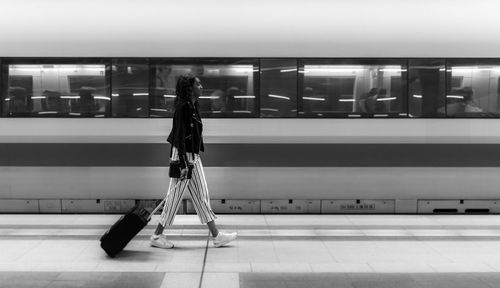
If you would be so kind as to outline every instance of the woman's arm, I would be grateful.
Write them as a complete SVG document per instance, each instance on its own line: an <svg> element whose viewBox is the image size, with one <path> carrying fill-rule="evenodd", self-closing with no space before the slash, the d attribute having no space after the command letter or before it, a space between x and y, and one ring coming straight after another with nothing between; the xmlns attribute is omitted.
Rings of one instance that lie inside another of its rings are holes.
<svg viewBox="0 0 500 288"><path fill-rule="evenodd" d="M189 104L185 103L179 108L176 114L176 122L175 120L177 126L175 138L179 155L180 165L182 169L187 168L186 143L186 138L190 137L190 113Z"/></svg>

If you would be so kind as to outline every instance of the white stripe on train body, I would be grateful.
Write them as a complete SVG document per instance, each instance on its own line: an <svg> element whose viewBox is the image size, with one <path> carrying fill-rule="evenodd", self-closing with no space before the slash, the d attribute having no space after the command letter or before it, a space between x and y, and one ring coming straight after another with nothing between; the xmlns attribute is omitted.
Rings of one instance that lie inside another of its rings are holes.
<svg viewBox="0 0 500 288"><path fill-rule="evenodd" d="M500 185L498 175L500 171L497 167L283 167L206 167L207 180L212 199L430 199L460 199L464 198L487 199L497 198L497 189ZM496 144L500 143L499 119L204 119L205 139L206 143L255 143L259 144L274 143L354 143L422 144L429 143L448 144L459 143ZM168 186L168 170L165 163L165 167L1 167L0 182L5 184L0 191L0 199L157 199L162 197ZM165 143L165 150L170 148L165 141L171 126L171 119L51 119L5 118L0 123L0 142L5 143Z"/></svg>
<svg viewBox="0 0 500 288"><path fill-rule="evenodd" d="M496 144L500 143L500 119L387 119L375 119L371 118L357 119L230 119L203 119L205 143L311 143L392 143L396 144L411 143L417 144L432 143L459 143ZM129 119L125 118L90 119L60 118L2 118L0 122L0 143L165 143L172 124L172 118Z"/></svg>

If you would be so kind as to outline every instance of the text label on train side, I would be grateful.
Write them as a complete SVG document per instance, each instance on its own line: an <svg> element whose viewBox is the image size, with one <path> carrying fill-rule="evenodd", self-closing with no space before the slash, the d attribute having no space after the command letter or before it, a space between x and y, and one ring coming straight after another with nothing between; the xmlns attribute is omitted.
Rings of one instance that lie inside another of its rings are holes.
<svg viewBox="0 0 500 288"><path fill-rule="evenodd" d="M375 210L375 204L344 204L340 205L340 207L341 210Z"/></svg>

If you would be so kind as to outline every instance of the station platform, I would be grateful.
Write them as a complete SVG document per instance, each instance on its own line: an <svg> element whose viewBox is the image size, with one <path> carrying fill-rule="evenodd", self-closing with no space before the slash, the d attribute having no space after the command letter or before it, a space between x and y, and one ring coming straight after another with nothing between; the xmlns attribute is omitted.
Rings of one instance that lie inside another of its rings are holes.
<svg viewBox="0 0 500 288"><path fill-rule="evenodd" d="M192 287L254 288L259 287L308 287L372 288L377 287L402 288L452 287L457 288L487 288L500 287L500 215L218 215L217 223L221 231L238 231L239 238L225 248L213 248L206 226L200 224L196 215L178 215L171 229L165 232L175 244L176 248L166 250L150 247L148 238L154 231L159 216L154 217L147 227L115 258L109 258L99 246L99 238L121 215L36 215L2 214L0 218L0 288L81 287L173 287L177 288Z"/></svg>

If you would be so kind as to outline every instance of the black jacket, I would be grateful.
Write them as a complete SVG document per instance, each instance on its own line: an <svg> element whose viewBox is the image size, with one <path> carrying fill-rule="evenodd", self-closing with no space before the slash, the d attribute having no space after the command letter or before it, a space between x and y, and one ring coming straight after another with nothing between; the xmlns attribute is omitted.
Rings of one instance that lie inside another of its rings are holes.
<svg viewBox="0 0 500 288"><path fill-rule="evenodd" d="M181 101L176 104L173 120L172 129L167 139L167 141L178 149L181 167L183 168L187 166L187 162L186 153L189 152L197 154L204 150L204 146L202 136L203 127L200 115L198 110L197 105L193 105L190 101Z"/></svg>

